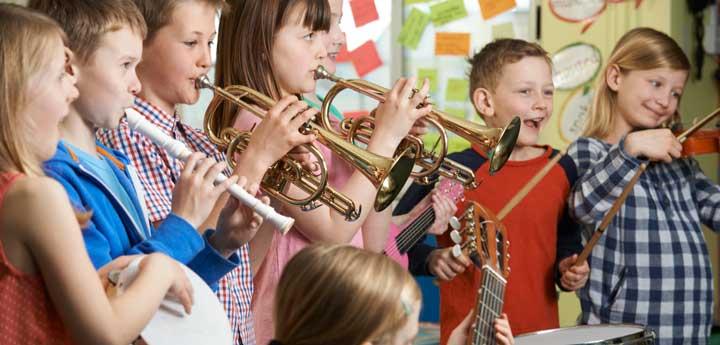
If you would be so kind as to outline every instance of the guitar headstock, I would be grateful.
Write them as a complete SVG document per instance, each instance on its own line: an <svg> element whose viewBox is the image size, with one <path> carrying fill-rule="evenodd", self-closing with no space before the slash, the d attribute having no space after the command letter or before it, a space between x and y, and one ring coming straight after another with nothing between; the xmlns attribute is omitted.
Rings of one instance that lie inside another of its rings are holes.
<svg viewBox="0 0 720 345"><path fill-rule="evenodd" d="M458 255L462 252L471 257L478 268L486 266L506 278L510 274L509 261L510 256L508 251L509 243L505 227L489 209L479 203L472 201L465 203L466 207L459 221L459 228L451 232L451 238L457 243L453 248L453 255Z"/></svg>

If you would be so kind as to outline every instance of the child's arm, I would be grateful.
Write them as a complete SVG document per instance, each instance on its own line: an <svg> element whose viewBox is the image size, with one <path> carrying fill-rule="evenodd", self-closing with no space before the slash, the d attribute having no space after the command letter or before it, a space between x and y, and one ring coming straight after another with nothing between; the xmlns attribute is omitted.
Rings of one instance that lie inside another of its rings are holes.
<svg viewBox="0 0 720 345"><path fill-rule="evenodd" d="M27 178L16 183L9 194L2 212L5 217L3 229L11 231L29 251L33 259L31 263L19 263L19 267L29 267L33 271L39 270L52 300L63 322L75 340L84 344L127 344L134 340L150 319L169 289L180 293L187 310L190 305L189 283L181 268L164 256L153 255L146 258L136 281L119 297L110 299L106 296L100 281L86 253L78 224L64 190L58 183L48 178Z"/></svg>
<svg viewBox="0 0 720 345"><path fill-rule="evenodd" d="M706 176L701 169L698 164L693 158L688 160L693 173L692 181L695 193L694 197L698 209L701 222L716 232L720 232L720 187Z"/></svg>
<svg viewBox="0 0 720 345"><path fill-rule="evenodd" d="M473 312L471 311L466 317L452 332L448 340L447 345L466 345L470 332L473 330L472 319ZM495 332L496 330L495 336L497 344L502 345L510 345L514 344L514 340L507 315L503 313L501 317L495 320L494 324Z"/></svg>

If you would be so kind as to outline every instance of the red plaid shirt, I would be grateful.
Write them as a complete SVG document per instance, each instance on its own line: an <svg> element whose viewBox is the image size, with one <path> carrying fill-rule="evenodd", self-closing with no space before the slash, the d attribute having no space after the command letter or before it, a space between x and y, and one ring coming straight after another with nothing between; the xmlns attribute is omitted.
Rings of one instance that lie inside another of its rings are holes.
<svg viewBox="0 0 720 345"><path fill-rule="evenodd" d="M141 182L145 190L150 222L156 222L165 219L171 212L172 192L184 166L183 161L174 158L143 135L130 129L124 118L116 130L98 130L97 137L103 144L123 152L129 157L137 171ZM255 338L253 328L253 318L250 307L253 290L252 273L248 252L249 248L247 244L239 250L240 265L220 280L217 294L226 311L234 334L235 344L255 345ZM217 150L204 133L181 122L178 117L167 113L139 98L135 98L134 109L144 115L146 119L165 133L182 142L193 152L202 152L218 161L225 161L225 155Z"/></svg>

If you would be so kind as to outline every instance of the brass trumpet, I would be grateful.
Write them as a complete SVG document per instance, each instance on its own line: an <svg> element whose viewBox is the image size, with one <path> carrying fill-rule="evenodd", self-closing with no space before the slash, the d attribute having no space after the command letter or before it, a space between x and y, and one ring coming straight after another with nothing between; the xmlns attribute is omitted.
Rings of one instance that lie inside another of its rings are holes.
<svg viewBox="0 0 720 345"><path fill-rule="evenodd" d="M347 220L355 220L360 216L361 210L354 202L327 185L328 175L327 166L321 153L314 145L308 144L303 146L314 156L319 167L318 173L306 170L298 161L286 156L274 164L265 174L261 186L266 193L289 204L301 206L305 210L317 207L316 201L320 201L344 215ZM300 129L305 133L316 132L319 141L363 173L378 189L374 205L374 210L381 211L388 207L398 194L409 177L413 166L413 160L409 153L392 159L373 154L345 141L310 120ZM251 136L251 132L242 132L232 127L235 116L218 117L218 109L224 101L249 111L260 118L264 118L265 111L269 110L276 102L270 98L248 87L236 85L221 88L214 85L205 77L196 79L196 87L211 89L216 94L205 113L204 128L211 141L226 151L229 162L233 162L234 154L245 151ZM284 193L289 184L293 184L310 195L302 199L292 198Z"/></svg>
<svg viewBox="0 0 720 345"><path fill-rule="evenodd" d="M467 189L474 189L477 185L473 171L465 166L446 158L447 152L447 136L446 129L453 132L472 143L487 149L490 160L490 174L495 173L504 165L511 153L520 131L520 119L516 116L506 128L491 128L469 121L457 118L437 110L433 110L424 119L438 130L440 137L438 150L425 150L422 140L415 136L408 136L400 147L406 149L411 148L415 154L415 164L421 167L420 172L413 172L412 175L419 183L426 184L433 182L432 175L436 172L443 176L461 181ZM315 72L315 79L326 79L336 83L326 95L322 105L321 120L326 129L332 128L329 121L330 107L335 97L343 90L350 89L382 102L385 100L384 96L388 90L380 86L361 79L347 80L338 77L330 73L322 66L318 66ZM370 117L345 119L340 123L341 135L352 142L356 141L367 142L372 130L374 120Z"/></svg>

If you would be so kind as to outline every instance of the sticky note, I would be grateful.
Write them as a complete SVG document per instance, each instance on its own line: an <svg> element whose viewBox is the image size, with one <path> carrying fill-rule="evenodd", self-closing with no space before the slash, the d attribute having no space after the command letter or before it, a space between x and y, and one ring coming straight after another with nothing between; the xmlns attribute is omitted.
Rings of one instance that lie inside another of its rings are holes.
<svg viewBox="0 0 720 345"><path fill-rule="evenodd" d="M360 27L371 22L375 21L379 19L379 15L374 0L350 0L349 4L350 4L355 24L356 27Z"/></svg>
<svg viewBox="0 0 720 345"><path fill-rule="evenodd" d="M406 5L416 4L419 3L425 3L431 1L429 0L405 0L404 3Z"/></svg>
<svg viewBox="0 0 720 345"><path fill-rule="evenodd" d="M468 16L468 14L464 4L464 0L447 0L430 7L432 23L436 26L440 26L456 20L464 18Z"/></svg>
<svg viewBox="0 0 720 345"><path fill-rule="evenodd" d="M449 78L447 82L446 95L446 101L464 101L468 98L469 86L469 81L466 79Z"/></svg>
<svg viewBox="0 0 720 345"><path fill-rule="evenodd" d="M350 54L347 49L347 45L343 44L340 49L336 58L336 62L339 63L343 62L347 62L351 60Z"/></svg>
<svg viewBox="0 0 720 345"><path fill-rule="evenodd" d="M466 110L463 108L447 108L443 109L443 111L448 114L458 118L465 119Z"/></svg>
<svg viewBox="0 0 720 345"><path fill-rule="evenodd" d="M510 10L516 7L516 3L515 0L478 0L481 12L483 19L487 20L498 15L502 13Z"/></svg>
<svg viewBox="0 0 720 345"><path fill-rule="evenodd" d="M358 48L350 53L352 63L357 73L361 78L383 65L383 63L379 56L375 43L372 41L368 41Z"/></svg>
<svg viewBox="0 0 720 345"><path fill-rule="evenodd" d="M398 37L398 42L404 46L411 49L416 49L424 31L430 20L430 16L424 12L421 11L416 8L413 8L405 22Z"/></svg>
<svg viewBox="0 0 720 345"><path fill-rule="evenodd" d="M493 40L503 38L516 38L514 30L513 22L506 22L508 23L497 24L492 27L492 36Z"/></svg>
<svg viewBox="0 0 720 345"><path fill-rule="evenodd" d="M465 56L469 55L470 47L470 33L459 33L439 32L436 33L435 52L436 55L448 55Z"/></svg>
<svg viewBox="0 0 720 345"><path fill-rule="evenodd" d="M437 69L433 68L419 68L417 74L417 88L420 88L425 78L429 79L430 87L430 92L435 92L437 89L437 83L438 73Z"/></svg>

